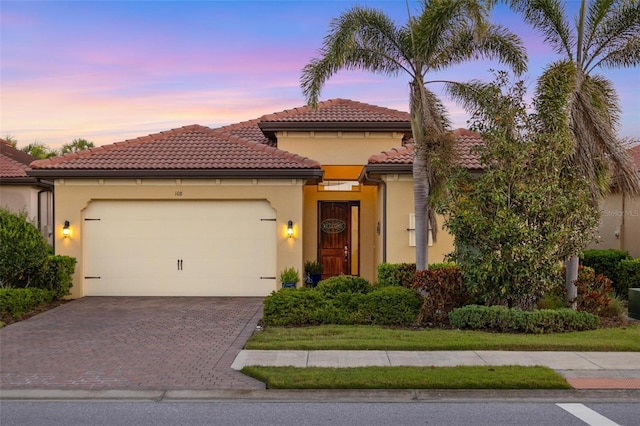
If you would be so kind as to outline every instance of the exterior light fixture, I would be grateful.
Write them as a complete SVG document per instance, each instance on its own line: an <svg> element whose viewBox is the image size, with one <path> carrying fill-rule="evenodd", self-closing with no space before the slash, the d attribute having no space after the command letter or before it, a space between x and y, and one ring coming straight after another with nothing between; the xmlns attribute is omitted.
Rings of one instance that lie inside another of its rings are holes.
<svg viewBox="0 0 640 426"><path fill-rule="evenodd" d="M293 230L293 224L292 220L289 220L287 224L287 236L290 238L294 237L293 236L294 231Z"/></svg>
<svg viewBox="0 0 640 426"><path fill-rule="evenodd" d="M68 238L69 237L71 233L70 228L70 224L68 220L64 220L64 225L62 229L62 234L64 238Z"/></svg>

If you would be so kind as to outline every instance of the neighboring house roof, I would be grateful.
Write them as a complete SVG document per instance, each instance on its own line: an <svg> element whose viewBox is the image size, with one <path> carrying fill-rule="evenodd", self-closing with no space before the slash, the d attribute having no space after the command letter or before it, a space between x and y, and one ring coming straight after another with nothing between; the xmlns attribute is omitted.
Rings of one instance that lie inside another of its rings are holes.
<svg viewBox="0 0 640 426"><path fill-rule="evenodd" d="M49 184L39 184L36 179L27 175L26 171L28 164L37 159L37 158L15 148L6 140L0 139L0 180L3 184L22 185L33 185L49 187Z"/></svg>
<svg viewBox="0 0 640 426"><path fill-rule="evenodd" d="M410 172L413 163L414 145L410 143L403 146L399 147L371 156L368 161L370 170L376 170L381 171L395 169L396 172ZM452 132L455 139L455 160L458 165L471 170L481 170L482 166L478 157L472 150L473 147L483 144L479 134L475 132L464 129L457 129ZM372 165L379 165L377 166L370 167Z"/></svg>
<svg viewBox="0 0 640 426"><path fill-rule="evenodd" d="M151 176L155 177L184 176L213 177L286 177L319 178L322 173L318 162L298 155L279 150L274 147L244 139L229 133L198 125L192 125L176 129L122 142L81 151L50 159L32 162L29 174L34 176L71 177L100 176Z"/></svg>

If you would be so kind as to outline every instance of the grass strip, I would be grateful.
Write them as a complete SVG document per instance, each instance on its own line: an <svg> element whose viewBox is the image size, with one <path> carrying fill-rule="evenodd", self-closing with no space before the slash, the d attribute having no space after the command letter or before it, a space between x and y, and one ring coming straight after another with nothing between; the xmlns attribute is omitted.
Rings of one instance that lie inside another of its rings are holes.
<svg viewBox="0 0 640 426"><path fill-rule="evenodd" d="M571 389L571 387L561 375L546 367L498 366L423 367L370 367L348 368L307 368L248 366L242 369L243 373L265 383L268 389Z"/></svg>
<svg viewBox="0 0 640 426"><path fill-rule="evenodd" d="M525 334L497 333L467 330L421 329L417 330L388 328L376 326L348 326L332 325L309 327L267 327L262 331L254 333L246 344L244 349L285 350L476 350L549 351L640 351L640 323L625 327L603 328L597 330L550 334Z"/></svg>

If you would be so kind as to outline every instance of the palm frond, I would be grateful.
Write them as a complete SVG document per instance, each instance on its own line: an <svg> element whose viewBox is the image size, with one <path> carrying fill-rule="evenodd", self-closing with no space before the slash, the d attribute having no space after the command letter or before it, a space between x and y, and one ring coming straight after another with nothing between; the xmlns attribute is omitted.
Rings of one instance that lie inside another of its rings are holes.
<svg viewBox="0 0 640 426"><path fill-rule="evenodd" d="M591 5L587 19L588 26L585 35L586 39L583 51L583 61L582 68L587 72L602 64L612 67L623 66L633 66L638 64L638 39L640 32L640 0L596 0Z"/></svg>
<svg viewBox="0 0 640 426"><path fill-rule="evenodd" d="M522 15L525 20L544 35L544 39L546 43L551 45L557 53L565 54L573 60L573 48L576 42L575 38L571 33L569 23L565 15L565 9L561 1L555 0L506 0L512 9Z"/></svg>
<svg viewBox="0 0 640 426"><path fill-rule="evenodd" d="M466 29L472 31L474 39L478 39L484 31L487 23L488 10L485 3L474 0L423 0L424 10L418 18L411 20L408 24L414 38L414 44L413 57L422 59L423 63L428 65L432 62L432 58L443 48L449 45L450 41L455 34Z"/></svg>
<svg viewBox="0 0 640 426"><path fill-rule="evenodd" d="M402 55L404 50L399 46L399 32L392 20L382 12L367 8L355 7L331 21L330 30L323 42L323 46L320 51L320 58L312 59L303 69L301 77L301 87L309 105L316 106L321 89L328 79L340 70L349 70L358 69L386 75L396 75L403 69L410 74L413 70L405 67L405 59Z"/></svg>
<svg viewBox="0 0 640 426"><path fill-rule="evenodd" d="M527 70L527 57L521 38L502 26L489 24L481 38L477 40L471 29L464 29L451 36L451 40L439 50L430 63L430 69L439 70L473 59L479 58L496 59L501 63L510 67L517 75L521 74Z"/></svg>

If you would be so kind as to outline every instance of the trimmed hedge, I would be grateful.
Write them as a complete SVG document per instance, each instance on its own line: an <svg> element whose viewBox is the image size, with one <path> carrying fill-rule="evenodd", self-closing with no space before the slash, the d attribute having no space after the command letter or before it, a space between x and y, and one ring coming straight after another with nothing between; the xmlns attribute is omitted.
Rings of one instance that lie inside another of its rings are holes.
<svg viewBox="0 0 640 426"><path fill-rule="evenodd" d="M383 286L399 286L410 287L412 284L414 275L416 271L416 267L415 263L382 263L377 266L378 280L378 285Z"/></svg>
<svg viewBox="0 0 640 426"><path fill-rule="evenodd" d="M504 306L486 306L471 305L455 309L448 315L451 325L460 328L479 329L503 332L542 333L562 332L592 330L599 326L600 320L598 316L585 312L577 312L570 309L524 311L516 308L510 309Z"/></svg>
<svg viewBox="0 0 640 426"><path fill-rule="evenodd" d="M636 259L628 260L622 260L619 265L619 279L617 287L617 294L624 299L628 299L629 295L629 288L640 288L640 258Z"/></svg>
<svg viewBox="0 0 640 426"><path fill-rule="evenodd" d="M422 300L414 290L401 287L374 287L361 277L341 276L321 281L316 288L282 289L267 296L264 301L263 321L266 325L279 326L304 326L326 324L345 324L412 325L415 321Z"/></svg>
<svg viewBox="0 0 640 426"><path fill-rule="evenodd" d="M43 303L50 302L55 299L55 291L36 288L20 288L18 289L0 289L0 313L4 316L8 316L13 318L17 318L32 310Z"/></svg>
<svg viewBox="0 0 640 426"><path fill-rule="evenodd" d="M580 257L580 262L583 266L587 266L593 268L596 274L602 274L611 280L614 289L617 289L617 284L619 281L619 265L621 261L632 259L627 251L611 249L594 249L592 250L585 250Z"/></svg>

